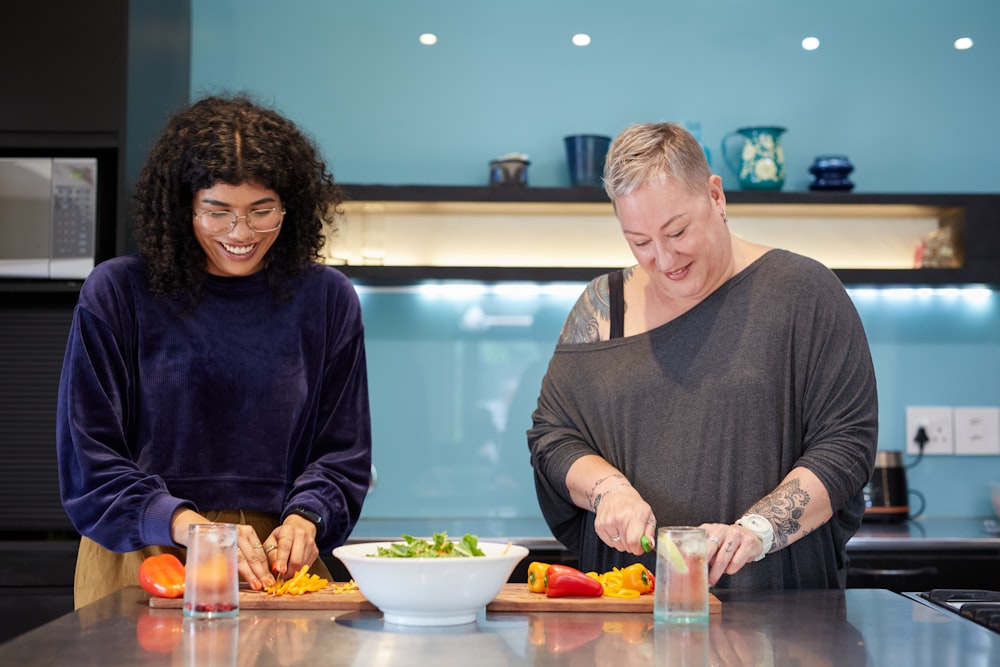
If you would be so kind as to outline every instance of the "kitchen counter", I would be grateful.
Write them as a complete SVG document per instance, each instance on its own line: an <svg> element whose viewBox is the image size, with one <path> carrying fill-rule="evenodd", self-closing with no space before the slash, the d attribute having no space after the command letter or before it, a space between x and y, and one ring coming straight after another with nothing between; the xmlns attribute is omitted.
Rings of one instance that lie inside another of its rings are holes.
<svg viewBox="0 0 1000 667"><path fill-rule="evenodd" d="M627 665L850 665L990 665L1000 656L1000 635L961 618L886 590L718 592L724 610L704 626L675 626L653 623L650 614L518 613L481 613L476 623L446 628L408 628L384 624L378 612L294 611L241 611L239 618L222 621L184 621L180 610L149 609L146 594L133 586L3 644L4 664L133 666L182 665L371 665L375 664L502 665L610 664Z"/></svg>
<svg viewBox="0 0 1000 667"><path fill-rule="evenodd" d="M859 531L848 543L848 551L860 550L941 549L955 550L992 548L1000 550L1000 534L987 532L983 519L929 518L895 523L864 523ZM492 541L511 541L531 549L548 550L563 549L562 545L553 538L544 519L524 519L412 520L361 520L350 537L349 542L396 540L404 533L419 536L430 536L433 532L445 530L452 536L460 536L467 532L475 534L481 539Z"/></svg>
<svg viewBox="0 0 1000 667"><path fill-rule="evenodd" d="M978 549L1000 549L1000 533L988 531L984 519L936 519L930 518L896 523L863 523L861 528L848 543L848 550L928 550L932 549L956 551Z"/></svg>

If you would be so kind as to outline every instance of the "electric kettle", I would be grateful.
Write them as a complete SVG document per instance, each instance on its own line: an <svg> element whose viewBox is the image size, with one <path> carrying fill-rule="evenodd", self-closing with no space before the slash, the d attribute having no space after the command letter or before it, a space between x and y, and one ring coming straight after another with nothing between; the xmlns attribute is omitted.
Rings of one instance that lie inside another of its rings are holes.
<svg viewBox="0 0 1000 667"><path fill-rule="evenodd" d="M902 452L879 450L876 455L875 467L870 481L864 490L865 508L864 521L900 522L915 517L923 512L924 502L922 494L908 489ZM911 494L915 495L922 501L919 510L911 514L908 498Z"/></svg>

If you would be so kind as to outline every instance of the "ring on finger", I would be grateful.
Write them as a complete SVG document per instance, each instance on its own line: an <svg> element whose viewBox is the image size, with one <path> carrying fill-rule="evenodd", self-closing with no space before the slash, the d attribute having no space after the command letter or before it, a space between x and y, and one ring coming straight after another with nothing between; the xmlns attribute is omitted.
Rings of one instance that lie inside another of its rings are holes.
<svg viewBox="0 0 1000 667"><path fill-rule="evenodd" d="M616 542L620 541L620 535L613 535L615 536L611 536L610 539L612 542Z"/></svg>
<svg viewBox="0 0 1000 667"><path fill-rule="evenodd" d="M715 536L713 535L709 535L706 539L713 541L716 545L717 548L721 547L721 543L719 539Z"/></svg>
<svg viewBox="0 0 1000 667"><path fill-rule="evenodd" d="M269 553L274 550L277 549L277 545L273 544L271 544L264 547L264 549L265 553Z"/></svg>
<svg viewBox="0 0 1000 667"><path fill-rule="evenodd" d="M262 549L263 547L263 545L259 542L251 546L255 549Z"/></svg>

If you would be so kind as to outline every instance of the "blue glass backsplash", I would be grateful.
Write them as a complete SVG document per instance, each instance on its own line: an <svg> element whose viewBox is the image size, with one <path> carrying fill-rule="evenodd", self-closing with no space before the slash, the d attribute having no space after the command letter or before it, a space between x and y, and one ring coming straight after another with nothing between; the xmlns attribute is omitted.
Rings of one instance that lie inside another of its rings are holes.
<svg viewBox="0 0 1000 667"><path fill-rule="evenodd" d="M364 508L361 523L412 520L521 523L544 528L537 505L525 436L547 362L565 317L584 287L584 283L494 284L448 281L400 287L358 287L365 317L377 483ZM850 290L869 335L879 385L881 449L905 450L905 409L906 405L1000 406L1000 298L994 290L905 290L882 288ZM927 516L989 516L989 482L1000 479L1000 457L926 456L908 471L910 486L927 497Z"/></svg>

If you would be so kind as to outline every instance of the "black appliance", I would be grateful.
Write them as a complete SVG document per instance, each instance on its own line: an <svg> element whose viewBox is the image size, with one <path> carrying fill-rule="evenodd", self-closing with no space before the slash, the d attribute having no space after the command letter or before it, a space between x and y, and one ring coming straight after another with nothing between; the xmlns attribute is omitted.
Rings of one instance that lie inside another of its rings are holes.
<svg viewBox="0 0 1000 667"><path fill-rule="evenodd" d="M905 467L903 463L902 452L896 451L879 450L876 455L876 459L872 477L864 489L865 508L864 521L893 522L901 522L920 515L924 508L924 498L919 492L908 489ZM911 494L917 496L920 501L920 508L916 511L912 511L908 501Z"/></svg>
<svg viewBox="0 0 1000 667"><path fill-rule="evenodd" d="M944 609L968 619L995 632L1000 633L1000 591L996 591L977 589L933 589L927 592L917 593L918 597Z"/></svg>

